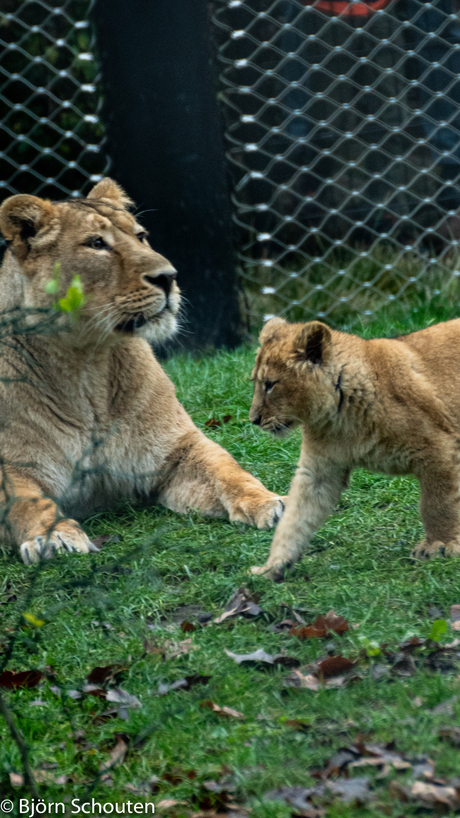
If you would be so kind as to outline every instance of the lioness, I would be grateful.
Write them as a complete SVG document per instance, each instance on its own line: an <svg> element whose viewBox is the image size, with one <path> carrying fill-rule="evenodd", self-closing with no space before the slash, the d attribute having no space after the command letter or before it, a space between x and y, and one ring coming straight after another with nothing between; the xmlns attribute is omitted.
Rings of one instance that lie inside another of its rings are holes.
<svg viewBox="0 0 460 818"><path fill-rule="evenodd" d="M148 342L169 338L176 328L180 299L174 267L148 245L147 234L126 208L131 203L121 188L108 178L95 185L87 199L54 203L29 195L12 195L0 207L0 228L9 244L0 273L0 371L1 537L19 545L23 560L29 564L60 550L85 552L96 550L77 522L66 515L81 517L97 508L106 508L120 499L141 495L180 513L192 507L209 516L222 516L269 529L283 513L283 501L242 469L224 449L201 434L176 398L174 387L156 360ZM76 315L50 309L55 298L67 296L76 276L80 276L85 301Z"/></svg>
<svg viewBox="0 0 460 818"><path fill-rule="evenodd" d="M290 324L279 318L273 318L263 328L253 373L254 396L250 412L251 422L276 435L283 435L300 423L303 428L300 460L288 495L285 514L277 527L266 566L252 568L253 573L276 577L301 556L311 537L336 505L353 469L359 467L394 475L415 474L421 485L421 513L427 537L412 552L413 557L427 558L436 555L460 556L459 483L460 405L460 319L439 324L399 338L364 340L356 336L332 330L320 322Z"/></svg>

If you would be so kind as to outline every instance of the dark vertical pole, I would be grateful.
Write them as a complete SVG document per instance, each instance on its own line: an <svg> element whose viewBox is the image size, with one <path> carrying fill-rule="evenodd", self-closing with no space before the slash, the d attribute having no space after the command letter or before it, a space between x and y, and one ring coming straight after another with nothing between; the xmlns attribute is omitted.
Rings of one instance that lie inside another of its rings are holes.
<svg viewBox="0 0 460 818"><path fill-rule="evenodd" d="M139 207L142 223L149 229L153 248L168 257L178 270L178 280L186 300L186 346L226 345L233 346L241 339L228 189L226 179L222 132L217 103L206 0L97 0L94 13L98 48L102 64L108 149L113 161L112 176L122 184Z"/></svg>

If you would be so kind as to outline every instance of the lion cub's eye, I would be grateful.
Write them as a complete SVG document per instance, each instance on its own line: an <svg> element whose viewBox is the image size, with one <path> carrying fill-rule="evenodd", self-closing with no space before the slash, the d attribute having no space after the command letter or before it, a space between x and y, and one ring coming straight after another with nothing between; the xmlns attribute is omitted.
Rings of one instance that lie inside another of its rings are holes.
<svg viewBox="0 0 460 818"><path fill-rule="evenodd" d="M95 236L91 237L84 242L84 245L92 249L99 250L111 250L111 247L106 243L102 237Z"/></svg>
<svg viewBox="0 0 460 818"><path fill-rule="evenodd" d="M270 392L273 388L276 383L279 383L276 381L271 381L267 380L264 384L264 388L266 393Z"/></svg>

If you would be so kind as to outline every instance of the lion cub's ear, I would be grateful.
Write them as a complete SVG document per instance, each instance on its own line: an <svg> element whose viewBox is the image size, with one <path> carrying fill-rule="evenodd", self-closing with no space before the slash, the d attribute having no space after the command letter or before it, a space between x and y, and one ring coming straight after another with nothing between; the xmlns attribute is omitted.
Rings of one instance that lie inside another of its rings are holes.
<svg viewBox="0 0 460 818"><path fill-rule="evenodd" d="M56 209L51 202L32 195L19 194L7 198L3 203L0 209L0 230L7 241L11 243L11 250L19 261L24 260L32 246L36 247L45 245L55 240L59 231L59 223L57 218Z"/></svg>
<svg viewBox="0 0 460 818"><path fill-rule="evenodd" d="M313 364L320 365L326 364L330 356L332 343L332 335L328 326L318 321L313 321L304 324L295 339L295 347L300 359L309 361Z"/></svg>
<svg viewBox="0 0 460 818"><path fill-rule="evenodd" d="M105 177L99 182L95 186L89 193L87 197L89 199L105 199L118 206L125 208L134 205L132 201L127 195L121 186L109 177Z"/></svg>
<svg viewBox="0 0 460 818"><path fill-rule="evenodd" d="M261 344L262 344L269 339L274 336L276 330L286 323L285 319L278 317L274 317L269 319L262 329L259 336L259 340Z"/></svg>

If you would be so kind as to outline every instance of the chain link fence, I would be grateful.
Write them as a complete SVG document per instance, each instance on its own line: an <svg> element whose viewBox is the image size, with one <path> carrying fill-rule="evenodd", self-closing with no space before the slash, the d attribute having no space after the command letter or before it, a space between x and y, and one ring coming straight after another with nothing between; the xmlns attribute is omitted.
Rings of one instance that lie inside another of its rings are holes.
<svg viewBox="0 0 460 818"><path fill-rule="evenodd" d="M460 23L454 0L434 0L429 4L414 0L320 0L305 3L298 0L216 0L212 11L221 69L221 96L226 118L227 154L233 176L233 199L239 235L239 255L247 315L256 321L278 313L300 320L318 317L346 326L365 320L393 301L401 305L438 294L458 298L460 219Z"/></svg>
<svg viewBox="0 0 460 818"><path fill-rule="evenodd" d="M0 200L13 193L29 193L57 199L83 194L108 171L109 164L104 148L104 130L100 120L101 99L98 86L99 79L97 62L93 53L94 40L88 19L95 0L2 0L0 19Z"/></svg>

